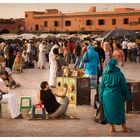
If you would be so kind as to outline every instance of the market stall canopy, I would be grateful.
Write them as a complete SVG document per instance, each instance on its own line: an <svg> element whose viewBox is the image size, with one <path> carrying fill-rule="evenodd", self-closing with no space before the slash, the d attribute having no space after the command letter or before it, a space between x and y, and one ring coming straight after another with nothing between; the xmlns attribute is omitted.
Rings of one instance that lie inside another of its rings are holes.
<svg viewBox="0 0 140 140"><path fill-rule="evenodd" d="M94 34L89 38L94 39L98 37L98 35L96 34Z"/></svg>
<svg viewBox="0 0 140 140"><path fill-rule="evenodd" d="M70 36L68 34L59 34L55 36L58 38L66 39Z"/></svg>
<svg viewBox="0 0 140 140"><path fill-rule="evenodd" d="M104 38L100 37L98 37L94 39L96 40L94 41L103 41Z"/></svg>
<svg viewBox="0 0 140 140"><path fill-rule="evenodd" d="M86 38L90 37L90 34L86 35L87 34L82 34L77 36L82 40L86 39Z"/></svg>
<svg viewBox="0 0 140 140"><path fill-rule="evenodd" d="M137 36L137 34L133 31L125 29L119 28L120 29L116 29L106 32L105 32L99 36L102 38L113 39L125 38L129 38L127 39L132 38L136 38Z"/></svg>
<svg viewBox="0 0 140 140"><path fill-rule="evenodd" d="M15 39L19 36L16 34L2 34L1 36L0 34L0 38L2 38L6 40L11 39Z"/></svg>
<svg viewBox="0 0 140 140"><path fill-rule="evenodd" d="M71 39L79 39L79 36L76 34L72 34L71 36L70 34L68 38Z"/></svg>
<svg viewBox="0 0 140 140"><path fill-rule="evenodd" d="M49 34L46 33L42 34L38 37L41 38L53 38L57 37L53 34Z"/></svg>
<svg viewBox="0 0 140 140"><path fill-rule="evenodd" d="M30 39L37 38L39 36L29 33L24 33L20 35L19 34L18 39Z"/></svg>

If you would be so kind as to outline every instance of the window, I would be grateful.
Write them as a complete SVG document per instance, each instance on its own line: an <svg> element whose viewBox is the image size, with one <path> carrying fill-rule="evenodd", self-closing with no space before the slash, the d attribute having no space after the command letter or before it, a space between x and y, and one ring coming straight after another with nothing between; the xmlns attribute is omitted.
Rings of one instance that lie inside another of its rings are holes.
<svg viewBox="0 0 140 140"><path fill-rule="evenodd" d="M35 25L35 30L39 30L39 25Z"/></svg>
<svg viewBox="0 0 140 140"><path fill-rule="evenodd" d="M103 19L99 19L98 21L98 25L105 25L105 20Z"/></svg>
<svg viewBox="0 0 140 140"><path fill-rule="evenodd" d="M58 21L54 21L54 26L57 27L59 26L59 22Z"/></svg>
<svg viewBox="0 0 140 140"><path fill-rule="evenodd" d="M71 26L71 21L67 20L66 22L65 20L65 26Z"/></svg>
<svg viewBox="0 0 140 140"><path fill-rule="evenodd" d="M86 25L89 26L93 24L92 21L93 20L86 20Z"/></svg>
<svg viewBox="0 0 140 140"><path fill-rule="evenodd" d="M46 21L44 21L44 27L48 27L48 22Z"/></svg>
<svg viewBox="0 0 140 140"><path fill-rule="evenodd" d="M123 20L123 24L129 24L129 19L128 18L124 18Z"/></svg>
<svg viewBox="0 0 140 140"><path fill-rule="evenodd" d="M112 19L112 25L116 25L116 19Z"/></svg>

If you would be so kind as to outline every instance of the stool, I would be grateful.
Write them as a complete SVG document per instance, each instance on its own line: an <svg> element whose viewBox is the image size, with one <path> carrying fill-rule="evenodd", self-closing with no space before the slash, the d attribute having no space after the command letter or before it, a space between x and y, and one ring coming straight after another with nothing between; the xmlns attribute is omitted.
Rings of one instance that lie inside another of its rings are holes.
<svg viewBox="0 0 140 140"><path fill-rule="evenodd" d="M40 104L35 104L37 105L33 105L32 112L32 119L38 118L45 119L46 119L46 115L44 105ZM36 114L35 110L37 109L35 108L38 108L42 110L42 114Z"/></svg>
<svg viewBox="0 0 140 140"><path fill-rule="evenodd" d="M2 105L0 103L0 118L2 118Z"/></svg>
<svg viewBox="0 0 140 140"><path fill-rule="evenodd" d="M22 109L26 109L31 110L32 108L32 104L31 97L29 96L23 96L25 97L21 97L20 100L20 112ZM25 106L23 106L23 100L28 100L29 101L29 105Z"/></svg>

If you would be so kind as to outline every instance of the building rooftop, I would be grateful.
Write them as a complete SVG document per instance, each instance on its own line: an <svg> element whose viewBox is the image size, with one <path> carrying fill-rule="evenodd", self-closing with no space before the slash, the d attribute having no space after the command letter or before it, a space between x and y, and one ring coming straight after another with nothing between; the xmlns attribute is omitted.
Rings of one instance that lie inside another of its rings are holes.
<svg viewBox="0 0 140 140"><path fill-rule="evenodd" d="M63 13L57 9L47 9L44 11L43 12L31 11L29 12L33 12L35 18L42 16L41 17L57 16L63 16L61 15L70 16L79 16L84 15L82 16L89 15L96 16L100 15L104 15L107 14L105 15L120 14L129 14L127 13L131 14L140 13L140 10L137 10L133 8L115 8L114 10L110 11L96 11L96 7L94 6L93 6L86 12L79 12L67 13Z"/></svg>

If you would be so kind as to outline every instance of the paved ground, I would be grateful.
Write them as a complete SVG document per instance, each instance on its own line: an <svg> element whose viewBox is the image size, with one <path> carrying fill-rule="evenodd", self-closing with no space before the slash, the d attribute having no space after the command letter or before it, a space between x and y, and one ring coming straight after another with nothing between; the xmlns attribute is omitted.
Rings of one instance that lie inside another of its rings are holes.
<svg viewBox="0 0 140 140"><path fill-rule="evenodd" d="M128 127L132 128L136 131L129 133L125 133L121 132L121 130L120 126L117 126L117 128L118 132L111 134L108 132L109 126L107 125L101 125L97 123L95 123L93 117L94 119L95 112L92 106L85 106L69 107L68 110L68 114L72 114L81 119L74 120L74 119L65 120L67 119L55 120L35 120L33 121L25 119L21 120L14 120L10 118L10 115L8 111L7 105L3 105L3 117L0 121L0 136L2 137L9 136L13 137L20 136L88 136L86 137L95 136L131 136L135 137L136 136L140 136L140 114L127 114L127 123ZM16 96L18 100L18 104L20 101L20 96L27 95L33 96L32 97L33 103L36 103L36 93L38 93L39 89L39 84L44 80L48 80L49 73L48 69L48 65L46 70L41 70L34 68L36 69L30 69L26 70L21 74L16 74L12 76L16 79L16 80L22 84L21 88L13 89L12 91ZM127 63L123 69L124 72L127 79L130 79L140 81L140 64L131 64Z"/></svg>

